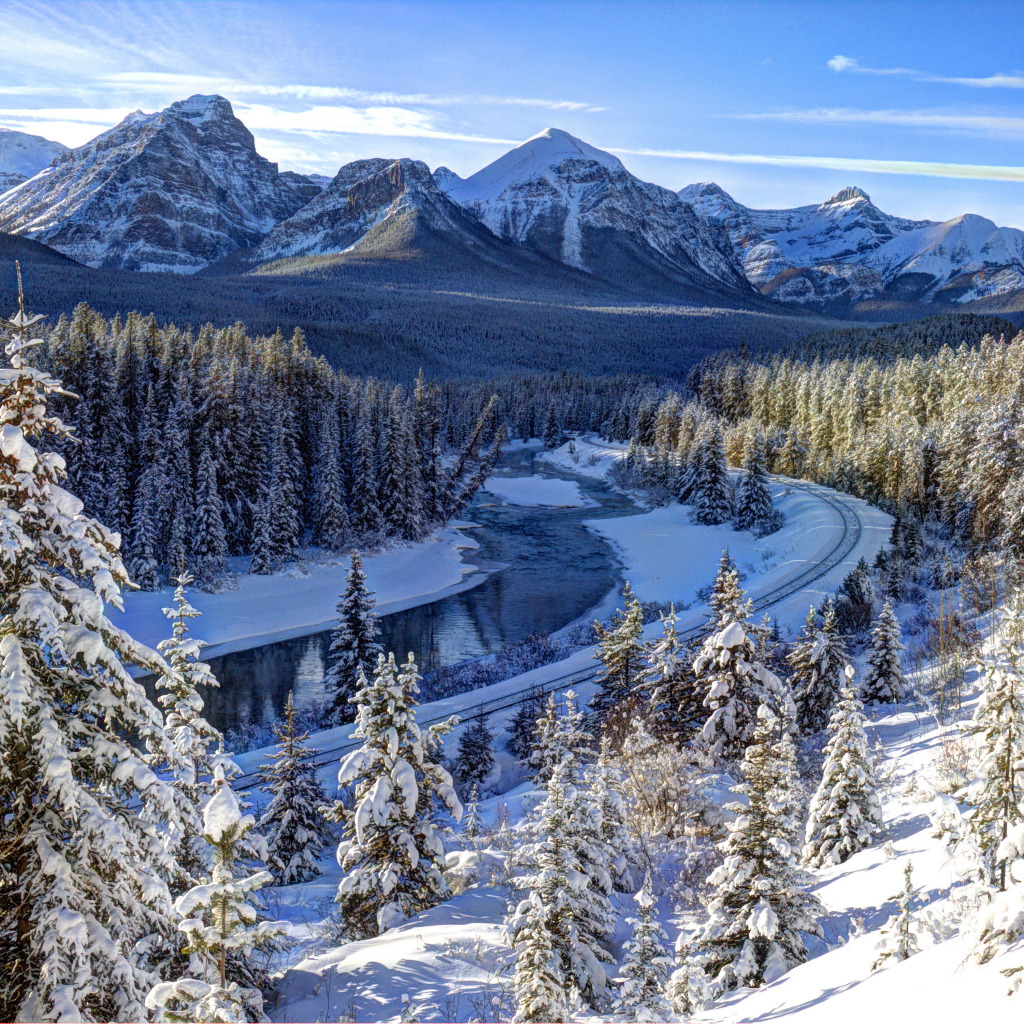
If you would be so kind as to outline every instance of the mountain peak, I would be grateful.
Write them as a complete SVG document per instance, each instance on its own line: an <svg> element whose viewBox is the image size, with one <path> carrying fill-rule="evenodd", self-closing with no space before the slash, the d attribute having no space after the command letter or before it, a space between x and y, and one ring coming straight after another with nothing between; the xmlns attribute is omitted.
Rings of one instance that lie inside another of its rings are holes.
<svg viewBox="0 0 1024 1024"><path fill-rule="evenodd" d="M593 161L614 170L622 170L622 165L618 158L587 143L564 130L553 127L549 127L529 139L505 156L516 154L528 154L546 162L548 167L553 167L568 159Z"/></svg>
<svg viewBox="0 0 1024 1024"><path fill-rule="evenodd" d="M858 200L870 203L870 196L857 186L849 186L840 190L822 204L824 206L833 205Z"/></svg>
<svg viewBox="0 0 1024 1024"><path fill-rule="evenodd" d="M168 113L173 113L183 117L195 123L201 123L211 119L234 118L233 110L229 101L220 95L195 94L184 100L174 102L167 109Z"/></svg>

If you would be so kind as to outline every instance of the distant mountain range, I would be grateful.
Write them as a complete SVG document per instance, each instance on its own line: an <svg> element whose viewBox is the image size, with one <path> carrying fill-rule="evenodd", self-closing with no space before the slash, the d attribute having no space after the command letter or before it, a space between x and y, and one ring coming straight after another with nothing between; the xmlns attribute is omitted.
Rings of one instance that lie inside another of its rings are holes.
<svg viewBox="0 0 1024 1024"><path fill-rule="evenodd" d="M777 303L840 315L864 302L906 301L949 306L1024 290L1024 233L970 214L942 223L909 220L882 213L859 188L845 188L821 204L789 210L752 210L711 182L688 186L677 193L634 177L615 157L555 128L544 131L467 178L411 159L373 158L344 165L333 178L284 172L257 153L252 135L221 96L194 96L153 115L137 112L77 150L18 132L0 132L0 232L35 240L87 266L227 275L324 261L401 261L425 251L458 267L544 279L545 285L583 287L586 280L660 301L767 310Z"/></svg>

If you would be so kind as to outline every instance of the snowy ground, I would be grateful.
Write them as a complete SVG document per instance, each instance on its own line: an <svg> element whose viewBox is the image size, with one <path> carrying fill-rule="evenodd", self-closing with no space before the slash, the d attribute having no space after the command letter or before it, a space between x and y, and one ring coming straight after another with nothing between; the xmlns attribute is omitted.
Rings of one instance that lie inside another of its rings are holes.
<svg viewBox="0 0 1024 1024"><path fill-rule="evenodd" d="M231 559L231 569L237 573L237 588L214 594L190 591L190 602L202 613L196 633L210 644L209 657L329 628L336 618L335 608L350 565L348 556L324 557L324 561L294 563L270 577L247 574L249 558ZM431 539L364 557L368 588L376 592L378 613L385 614L424 603L482 582L486 575L462 560L462 551L477 549L478 543L461 532L473 524L454 523ZM126 593L124 614L110 609L111 621L151 648L170 633L170 623L161 611L172 604L172 589L149 593Z"/></svg>
<svg viewBox="0 0 1024 1024"><path fill-rule="evenodd" d="M534 475L526 477L511 477L493 476L486 481L483 489L509 504L526 507L552 507L573 508L584 507L595 504L584 496L575 482L571 481Z"/></svg>

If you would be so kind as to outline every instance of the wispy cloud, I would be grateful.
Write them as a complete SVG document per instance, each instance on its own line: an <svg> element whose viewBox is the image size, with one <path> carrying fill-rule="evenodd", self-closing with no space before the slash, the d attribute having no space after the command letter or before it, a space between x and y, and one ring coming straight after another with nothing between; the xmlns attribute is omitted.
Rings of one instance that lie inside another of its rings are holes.
<svg viewBox="0 0 1024 1024"><path fill-rule="evenodd" d="M1024 133L1024 117L964 113L940 110L912 110L828 108L763 112L731 115L734 119L774 121L796 123L832 123L886 125L1001 134Z"/></svg>
<svg viewBox="0 0 1024 1024"><path fill-rule="evenodd" d="M703 151L636 149L612 149L618 154L683 160L782 167L840 170L855 173L874 173L962 179L1009 181L1024 181L1024 167L975 165L917 161L904 161L816 156L803 156L707 152Z"/></svg>
<svg viewBox="0 0 1024 1024"><path fill-rule="evenodd" d="M953 84L976 88L1024 88L1024 75L999 73L981 77L948 76L904 67L879 68L862 65L857 59L842 55L836 55L827 62L827 66L837 72L841 72L879 76L895 76L923 82Z"/></svg>

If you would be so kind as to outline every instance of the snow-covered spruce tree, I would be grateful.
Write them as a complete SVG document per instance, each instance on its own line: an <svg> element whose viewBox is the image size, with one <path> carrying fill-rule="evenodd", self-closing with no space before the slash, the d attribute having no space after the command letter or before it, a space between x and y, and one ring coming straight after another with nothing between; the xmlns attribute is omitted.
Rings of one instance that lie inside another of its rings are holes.
<svg viewBox="0 0 1024 1024"><path fill-rule="evenodd" d="M320 448L316 468L317 501L313 535L314 542L334 552L340 552L351 538L351 525L345 501L341 472L337 412L333 406L328 408L323 420Z"/></svg>
<svg viewBox="0 0 1024 1024"><path fill-rule="evenodd" d="M687 958L684 952L682 963L671 973L666 989L666 996L680 1020L684 1020L692 1015L705 1009L710 1005L711 1000L707 978L697 957Z"/></svg>
<svg viewBox="0 0 1024 1024"><path fill-rule="evenodd" d="M145 1020L144 1000L153 980L137 965L136 944L146 936L165 930L171 909L166 879L178 872L157 827L181 828L175 788L156 777L154 765L178 766L178 755L164 733L162 716L124 666L134 665L158 675L166 670L163 660L109 622L103 605L121 608L121 588L128 583L114 534L82 512L82 503L63 488L64 459L37 447L46 433L64 441L71 433L47 408L50 396L63 393L60 382L29 364L28 353L42 342L28 332L42 317L26 315L19 287L19 313L0 327L13 333L5 348L11 366L0 371L0 670L0 968L0 1019L47 1021Z"/></svg>
<svg viewBox="0 0 1024 1024"><path fill-rule="evenodd" d="M643 651L641 640L643 629L643 612L627 580L623 590L624 608L616 611L608 628L595 620L594 629L598 638L597 653L603 666L596 680L599 689L590 703L591 710L603 727L617 734L627 726L631 715L633 690L642 669Z"/></svg>
<svg viewBox="0 0 1024 1024"><path fill-rule="evenodd" d="M244 863L253 838L248 834L255 824L252 815L242 814L238 800L218 767L215 778L216 790L203 811L203 836L212 848L212 867L208 879L177 898L174 909L182 919L177 926L187 939L186 951L193 954L192 975L197 975L157 984L145 999L147 1008L159 1011L157 1020L173 1022L225 1022L266 1021L260 990L241 988L227 977L229 957L233 954L244 956L290 931L287 922L257 921L257 910L248 902L251 894L273 880L269 872L260 870L249 875Z"/></svg>
<svg viewBox="0 0 1024 1024"><path fill-rule="evenodd" d="M492 746L494 737L488 725L486 715L473 720L462 733L459 738L458 750L455 762L455 775L461 786L467 786L471 783L474 787L484 781L490 773L495 763L494 751Z"/></svg>
<svg viewBox="0 0 1024 1024"><path fill-rule="evenodd" d="M196 578L202 586L214 585L223 574L226 566L227 544L223 518L223 505L218 488L217 467L208 444L201 451L196 470L196 490L191 548Z"/></svg>
<svg viewBox="0 0 1024 1024"><path fill-rule="evenodd" d="M509 739L507 747L520 762L527 762L533 747L538 719L544 714L545 702L543 691L535 688L521 702L514 713L508 727Z"/></svg>
<svg viewBox="0 0 1024 1024"><path fill-rule="evenodd" d="M982 695L973 718L971 729L980 757L974 778L964 794L968 807L968 829L980 851L985 880L1006 889L1007 856L1000 848L1011 829L1023 821L1021 767L1024 762L1024 593L1018 591L1005 605L991 656L984 664L982 675Z"/></svg>
<svg viewBox="0 0 1024 1024"><path fill-rule="evenodd" d="M711 996L716 999L738 986L756 988L779 977L807 958L802 932L821 936L816 914L822 909L816 897L804 890L793 847L785 837L793 834L797 826L787 818L793 797L781 790L786 778L777 771L781 724L764 704L758 709L755 733L741 765L744 781L735 791L748 798L749 804L733 803L726 808L737 814L719 848L726 855L723 864L707 879L716 888L708 904L709 919L691 947L691 953L708 978Z"/></svg>
<svg viewBox="0 0 1024 1024"><path fill-rule="evenodd" d="M344 836L338 848L338 861L344 873L336 899L347 930L357 939L374 936L415 914L447 899L451 892L444 876L444 845L437 822L442 812L458 820L463 812L449 775L433 758L447 732L456 724L452 719L423 731L414 720L420 676L411 655L399 673L392 654L386 660L380 655L372 682L367 682L360 668L361 686L353 701L357 706L355 737L363 744L341 761L338 786L354 785L354 808L350 811L337 803L331 817L344 822Z"/></svg>
<svg viewBox="0 0 1024 1024"><path fill-rule="evenodd" d="M920 951L918 939L918 927L912 918L918 902L916 890L912 880L912 864L908 862L904 871L904 884L902 890L892 898L898 903L899 913L892 916L882 930L880 940L876 947L877 957L872 966L872 971L902 961Z"/></svg>
<svg viewBox="0 0 1024 1024"><path fill-rule="evenodd" d="M971 924L970 934L974 944L969 958L983 964L1002 954L1008 953L1011 946L1016 946L1012 959L1001 970L1002 974L1011 979L1009 994L1017 993L1024 982L1024 965L1021 961L1020 939L1024 934L1024 823L1020 823L1009 830L1007 837L1000 845L1001 856L1007 861L1007 876L1011 883L1004 892L997 892L979 911Z"/></svg>
<svg viewBox="0 0 1024 1024"><path fill-rule="evenodd" d="M506 918L506 933L515 955L511 986L516 1008L512 1024L548 1024L564 1020L568 1017L567 982L562 969L562 958L556 948L556 942L561 938L562 922L566 916L559 905L560 895L568 892L568 870L560 853L554 851L546 855L527 897Z"/></svg>
<svg viewBox="0 0 1024 1024"><path fill-rule="evenodd" d="M739 759L752 738L759 704L765 703L781 713L786 701L785 689L779 679L762 665L757 657L757 646L749 622L733 620L706 639L693 665L694 675L708 689L703 705L710 712L702 728L699 741L701 746L716 763L721 764Z"/></svg>
<svg viewBox="0 0 1024 1024"><path fill-rule="evenodd" d="M618 979L618 995L613 1004L613 1012L618 1020L630 1022L670 1022L674 1020L673 1012L665 993L673 962L665 947L667 936L655 916L655 903L651 890L651 880L649 870L642 886L634 897L638 907L637 916L626 920L632 928L632 937L624 943L625 957Z"/></svg>
<svg viewBox="0 0 1024 1024"><path fill-rule="evenodd" d="M864 703L897 703L902 700L906 684L903 674L900 652L904 650L900 625L892 606L891 601L887 598L870 634L871 649L868 655L868 665L863 686Z"/></svg>
<svg viewBox="0 0 1024 1024"><path fill-rule="evenodd" d="M596 1008L604 1002L607 985L606 965L612 958L603 945L614 928L615 919L608 896L607 869L600 870L606 851L597 832L593 803L580 791L579 780L568 757L548 780L545 798L536 810L535 841L522 845L513 858L514 884L528 895L514 907L510 906L506 921L507 935L516 955L514 988L519 999L531 990L538 957L548 957L547 975L541 978L545 993L548 975L559 980L563 991L569 984L578 987L583 998ZM548 933L538 946L538 930Z"/></svg>
<svg viewBox="0 0 1024 1024"><path fill-rule="evenodd" d="M296 731L294 697L290 690L285 707L283 723L276 723L273 730L278 739L277 750L271 762L260 766L260 782L272 798L257 825L267 844L266 864L277 885L290 885L307 881L321 873L318 862L323 852L336 838L322 812L327 797L311 759L321 751L305 745L309 735Z"/></svg>
<svg viewBox="0 0 1024 1024"><path fill-rule="evenodd" d="M238 775L238 769L230 757L222 753L222 735L204 718L204 703L200 693L200 688L213 689L219 685L208 664L200 658L206 642L190 635L189 622L201 615L188 601L186 589L194 578L184 568L175 580L176 586L173 607L162 609L173 624L172 636L157 645L167 665L161 679L161 688L167 690L157 698L164 709L166 736L178 754L179 764L172 774L175 787L181 792L185 810L181 831L170 831L167 836L181 871L181 877L171 883L180 892L179 885L190 886L208 870L209 845L202 840L201 808L214 791L213 781L216 768L229 780Z"/></svg>
<svg viewBox="0 0 1024 1024"><path fill-rule="evenodd" d="M474 847L482 834L484 825L482 816L479 807L479 792L478 785L474 782L471 788L468 802L461 820L463 839Z"/></svg>
<svg viewBox="0 0 1024 1024"><path fill-rule="evenodd" d="M740 530L762 532L770 528L776 517L771 495L767 480L767 467L763 435L757 433L748 450L745 466L746 472L740 481L737 496L736 528Z"/></svg>
<svg viewBox="0 0 1024 1024"><path fill-rule="evenodd" d="M877 797L875 777L866 735L863 709L854 686L852 667L847 666L847 686L842 691L829 723L830 738L826 746L821 781L812 799L805 831L803 858L806 865L815 868L841 864L853 854L871 845L881 823L881 808Z"/></svg>
<svg viewBox="0 0 1024 1024"><path fill-rule="evenodd" d="M844 668L849 659L842 638L839 634L833 602L829 599L823 607L821 627L817 626L817 613L811 608L805 621L804 633L793 645L788 658L792 671L790 682L797 711L797 723L805 733L814 733L826 728L842 684Z"/></svg>
<svg viewBox="0 0 1024 1024"><path fill-rule="evenodd" d="M633 844L626 826L622 776L619 768L612 758L610 740L606 737L602 739L600 753L596 762L584 770L584 781L595 807L595 811L600 823L600 836L606 846L608 872L614 888L623 892L629 892L633 882L630 866Z"/></svg>
<svg viewBox="0 0 1024 1024"><path fill-rule="evenodd" d="M568 758L573 778L578 778L585 762L594 757L594 737L585 727L583 715L578 706L575 691L569 690L564 695L564 704L560 711L554 692L550 695L544 713L537 721L529 764L534 773L534 779L538 788L546 786L556 768Z"/></svg>
<svg viewBox="0 0 1024 1024"><path fill-rule="evenodd" d="M641 680L637 685L650 727L660 735L679 743L688 741L703 723L705 716L703 704L704 692L699 686L692 670L693 652L677 631L677 617L673 608L661 618L663 633L649 641L644 648L645 664Z"/></svg>
<svg viewBox="0 0 1024 1024"><path fill-rule="evenodd" d="M692 485L689 496L693 509L691 514L694 522L703 525L715 525L729 521L734 516L735 498L733 485L729 476L722 433L717 424L704 426L697 442L693 466Z"/></svg>
<svg viewBox="0 0 1024 1024"><path fill-rule="evenodd" d="M380 632L374 611L375 601L374 593L366 590L366 576L359 552L352 552L349 572L346 577L347 585L337 604L338 622L332 633L328 657L328 668L324 678L324 688L331 701L330 713L332 722L339 725L351 720L353 699L360 687L359 678L360 671L367 675L373 671L382 650L376 639Z"/></svg>
<svg viewBox="0 0 1024 1024"><path fill-rule="evenodd" d="M720 630L731 621L746 621L753 613L753 605L740 585L738 568L728 549L724 549L716 573L708 600L708 604L711 614L702 632L703 639Z"/></svg>
<svg viewBox="0 0 1024 1024"><path fill-rule="evenodd" d="M871 581L869 568L865 558L861 557L854 569L845 578L840 588L840 592L849 599L853 605L870 607L874 599L874 588Z"/></svg>

